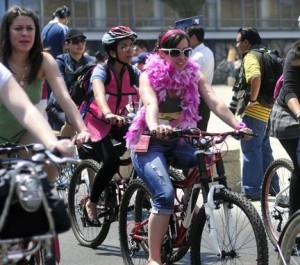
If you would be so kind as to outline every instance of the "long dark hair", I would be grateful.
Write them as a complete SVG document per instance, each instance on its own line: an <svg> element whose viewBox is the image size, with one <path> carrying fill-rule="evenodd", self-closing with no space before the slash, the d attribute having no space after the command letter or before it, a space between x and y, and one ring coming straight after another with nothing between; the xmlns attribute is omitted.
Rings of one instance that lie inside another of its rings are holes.
<svg viewBox="0 0 300 265"><path fill-rule="evenodd" d="M8 60L12 54L12 47L10 41L10 33L9 29L12 23L16 17L21 16L26 16L30 17L33 21L35 26L35 36L33 46L30 51L28 61L29 59L30 69L28 74L29 75L25 77L25 81L29 83L33 82L36 78L42 64L43 56L42 52L43 50L40 33L40 29L38 17L36 15L32 10L17 6L14 6L7 10L3 17L1 25L0 38L0 59L4 65L8 67Z"/></svg>

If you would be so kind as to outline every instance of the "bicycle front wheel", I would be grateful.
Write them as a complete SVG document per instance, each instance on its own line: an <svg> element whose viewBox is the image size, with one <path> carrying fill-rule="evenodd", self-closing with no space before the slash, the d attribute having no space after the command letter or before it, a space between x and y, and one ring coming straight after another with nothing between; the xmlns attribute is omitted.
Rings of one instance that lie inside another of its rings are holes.
<svg viewBox="0 0 300 265"><path fill-rule="evenodd" d="M292 264L299 265L300 263L300 210L299 210L293 214L285 226L280 236L279 240L279 244L281 252L281 255L279 250L278 258L279 264L279 265Z"/></svg>
<svg viewBox="0 0 300 265"><path fill-rule="evenodd" d="M100 223L102 224L101 227L96 227L88 226L86 222L86 215L84 211L85 207L85 204L89 198L90 194L91 187L92 187L94 178L100 168L100 164L93 160L88 159L82 161L78 166L74 172L71 179L69 188L68 201L68 207L71 220L71 226L74 234L79 243L83 245L88 247L95 248L101 244L105 239L109 231L110 227L109 215L107 210L106 203L108 198L108 193L107 189L103 191L101 195L97 206L97 210Z"/></svg>
<svg viewBox="0 0 300 265"><path fill-rule="evenodd" d="M124 264L128 265L147 264L148 254L148 219L150 214L151 204L151 197L144 183L139 179L134 179L127 187L121 202L119 212L119 231L121 252L123 257Z"/></svg>
<svg viewBox="0 0 300 265"><path fill-rule="evenodd" d="M262 188L261 204L262 214L262 218L269 238L273 245L276 246L281 232L283 228L287 222L289 218L289 192L290 182L293 170L293 165L291 161L287 159L277 159L272 162L267 169L265 173Z"/></svg>
<svg viewBox="0 0 300 265"><path fill-rule="evenodd" d="M261 220L259 215L254 207L250 202L240 195L236 193L224 190L214 194L214 200L216 207L213 211L213 216L207 218L204 207L202 207L195 221L192 225L191 236L191 262L193 265L208 264L247 264L251 265L256 264L268 264L268 246L266 234ZM211 230L212 217L215 224L215 230ZM210 236L215 232L217 236Z"/></svg>

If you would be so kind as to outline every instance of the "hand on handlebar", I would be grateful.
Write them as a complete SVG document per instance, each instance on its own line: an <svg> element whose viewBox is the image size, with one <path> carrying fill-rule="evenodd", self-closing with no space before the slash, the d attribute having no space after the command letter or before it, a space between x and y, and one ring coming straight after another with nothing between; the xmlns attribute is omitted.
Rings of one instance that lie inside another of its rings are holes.
<svg viewBox="0 0 300 265"><path fill-rule="evenodd" d="M111 113L110 113L106 115L106 118L105 116L107 122L111 125L123 126L124 125L127 123L126 118L126 117L118 115Z"/></svg>
<svg viewBox="0 0 300 265"><path fill-rule="evenodd" d="M173 131L173 129L170 125L166 125L162 124L161 125L157 125L156 128L151 128L151 134L155 134L155 137L159 139L165 139L169 137L167 136L170 136Z"/></svg>
<svg viewBox="0 0 300 265"><path fill-rule="evenodd" d="M53 143L49 148L48 147L49 151L53 152L57 151L63 157L74 157L75 147L72 141L68 139L63 139Z"/></svg>
<svg viewBox="0 0 300 265"><path fill-rule="evenodd" d="M244 132L244 133L241 139L244 140L250 140L254 137L252 136L257 136L254 134L253 133L252 129L246 127L239 130L243 132Z"/></svg>

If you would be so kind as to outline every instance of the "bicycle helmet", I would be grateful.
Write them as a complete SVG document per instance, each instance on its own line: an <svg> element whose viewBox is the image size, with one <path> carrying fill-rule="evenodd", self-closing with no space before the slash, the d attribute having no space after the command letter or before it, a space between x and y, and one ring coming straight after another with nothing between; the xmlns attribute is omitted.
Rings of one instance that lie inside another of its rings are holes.
<svg viewBox="0 0 300 265"><path fill-rule="evenodd" d="M123 26L112 27L108 32L107 31L104 35L102 39L103 48L107 51L110 50L110 47L114 47L115 44L124 39L132 38L134 42L137 37L137 34L130 29L129 27Z"/></svg>

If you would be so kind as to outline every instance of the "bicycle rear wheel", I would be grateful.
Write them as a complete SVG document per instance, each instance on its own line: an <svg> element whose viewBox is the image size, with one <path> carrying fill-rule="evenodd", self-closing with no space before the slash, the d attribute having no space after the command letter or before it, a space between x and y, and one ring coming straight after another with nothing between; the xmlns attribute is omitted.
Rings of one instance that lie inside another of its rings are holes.
<svg viewBox="0 0 300 265"><path fill-rule="evenodd" d="M89 198L90 192L92 185L93 180L100 168L100 164L93 160L88 159L82 161L81 165L78 165L71 179L69 190L68 202L68 206L71 220L71 226L74 234L79 243L83 245L88 247L95 248L101 244L105 239L109 231L110 227L109 214L107 210L108 191L106 188L101 195L97 206L98 216L101 223L101 227L92 227L87 225L86 221L86 216L84 212L85 204Z"/></svg>
<svg viewBox="0 0 300 265"><path fill-rule="evenodd" d="M265 226L267 234L270 240L274 246L276 246L281 232L283 228L287 222L289 217L289 191L290 181L293 170L293 165L291 161L287 159L277 159L270 164L265 173L262 188L261 205L263 222Z"/></svg>
<svg viewBox="0 0 300 265"><path fill-rule="evenodd" d="M217 206L213 211L216 228L216 243L221 252L216 251L212 240L215 239L210 236L210 224L211 220L207 218L204 207L202 207L195 221L192 225L191 236L191 262L193 265L208 264L247 264L251 265L256 264L268 264L268 245L265 231L259 215L254 207L250 202L240 195L229 191L222 190L214 195L214 199ZM230 224L228 222L228 215L232 218Z"/></svg>
<svg viewBox="0 0 300 265"><path fill-rule="evenodd" d="M300 210L299 210L293 214L285 226L280 236L278 244L279 244L282 255L281 257L280 252L280 250L278 257L279 265L292 264L300 264Z"/></svg>

